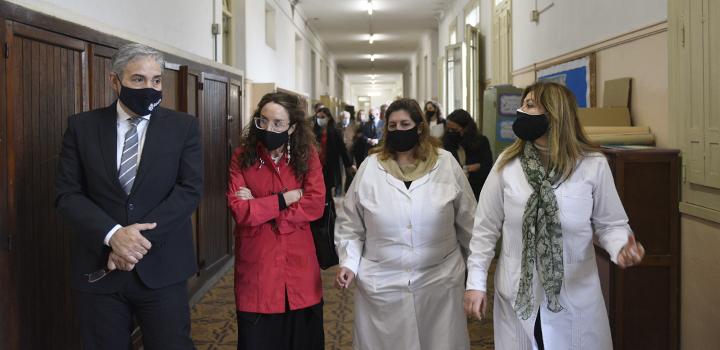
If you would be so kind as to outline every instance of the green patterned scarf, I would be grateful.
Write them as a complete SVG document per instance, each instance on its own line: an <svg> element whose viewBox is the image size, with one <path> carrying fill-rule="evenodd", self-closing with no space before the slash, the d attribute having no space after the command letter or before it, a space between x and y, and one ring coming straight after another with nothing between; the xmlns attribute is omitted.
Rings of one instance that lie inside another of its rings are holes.
<svg viewBox="0 0 720 350"><path fill-rule="evenodd" d="M519 287L514 309L523 320L527 320L534 312L534 298L532 288L533 275L536 263L538 268L540 281L548 301L548 309L553 312L560 312L563 308L558 301L564 275L562 231L558 213L558 207L552 184L556 177L556 173L554 169L547 172L541 162L539 152L531 142L526 142L523 152L520 156L521 163L525 176L533 191L527 201L523 216L522 231L523 246L521 272Z"/></svg>

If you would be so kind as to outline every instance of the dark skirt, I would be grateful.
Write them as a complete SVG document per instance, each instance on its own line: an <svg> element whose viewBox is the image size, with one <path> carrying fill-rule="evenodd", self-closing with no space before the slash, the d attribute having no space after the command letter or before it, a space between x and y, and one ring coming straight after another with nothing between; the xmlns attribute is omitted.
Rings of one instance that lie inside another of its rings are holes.
<svg viewBox="0 0 720 350"><path fill-rule="evenodd" d="M323 301L318 304L304 309L287 311L280 314L265 314L237 311L238 333L237 350L324 350Z"/></svg>

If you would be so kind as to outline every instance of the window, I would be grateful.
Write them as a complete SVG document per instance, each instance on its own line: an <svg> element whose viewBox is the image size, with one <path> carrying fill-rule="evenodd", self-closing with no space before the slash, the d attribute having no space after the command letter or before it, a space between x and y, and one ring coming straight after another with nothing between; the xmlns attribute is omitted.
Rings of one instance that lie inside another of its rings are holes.
<svg viewBox="0 0 720 350"><path fill-rule="evenodd" d="M303 74L303 46L302 37L297 34L295 36L295 83L296 91L304 91L302 86Z"/></svg>
<svg viewBox="0 0 720 350"><path fill-rule="evenodd" d="M465 25L477 26L479 23L479 4L478 0L471 0L466 6L464 10L465 16Z"/></svg>
<svg viewBox="0 0 720 350"><path fill-rule="evenodd" d="M326 64L325 67L325 81L326 85L328 88L329 90L330 82L330 74L329 65Z"/></svg>
<svg viewBox="0 0 720 350"><path fill-rule="evenodd" d="M500 1L495 1L492 17L492 26L491 30L492 44L491 48L492 58L491 62L492 68L492 78L493 84L502 84L511 83L512 51L512 46L511 7L510 0L504 0Z"/></svg>
<svg viewBox="0 0 720 350"><path fill-rule="evenodd" d="M449 31L449 41L450 45L453 45L457 43L457 21L455 20L450 24Z"/></svg>
<svg viewBox="0 0 720 350"><path fill-rule="evenodd" d="M276 45L275 36L276 31L275 28L276 24L275 17L275 10L273 6L266 2L265 13L265 41L268 46L275 49Z"/></svg>
<svg viewBox="0 0 720 350"><path fill-rule="evenodd" d="M232 35L233 31L231 0L223 0L222 21L223 59L223 63L227 65L234 65L234 48Z"/></svg>

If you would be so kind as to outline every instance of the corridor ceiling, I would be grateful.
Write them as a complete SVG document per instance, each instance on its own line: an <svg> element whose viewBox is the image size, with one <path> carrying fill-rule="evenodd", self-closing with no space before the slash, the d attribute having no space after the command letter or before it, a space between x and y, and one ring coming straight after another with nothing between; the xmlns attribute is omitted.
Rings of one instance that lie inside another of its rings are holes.
<svg viewBox="0 0 720 350"><path fill-rule="evenodd" d="M437 27L438 19L449 0L373 0L373 16L368 15L368 0L300 0L298 4L307 18L308 24L326 44L329 50L335 57L339 69L346 73L366 74L377 73L402 73L408 66L412 55L416 53L424 33ZM371 25L375 35L373 45L368 42ZM375 54L375 62L370 61L370 54Z"/></svg>

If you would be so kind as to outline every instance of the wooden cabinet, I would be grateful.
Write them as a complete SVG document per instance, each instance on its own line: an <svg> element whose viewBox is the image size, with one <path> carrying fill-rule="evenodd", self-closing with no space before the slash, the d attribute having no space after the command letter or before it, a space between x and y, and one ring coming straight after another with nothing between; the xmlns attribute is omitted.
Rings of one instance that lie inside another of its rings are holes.
<svg viewBox="0 0 720 350"><path fill-rule="evenodd" d="M623 270L611 262L606 252L596 246L598 270L603 293L608 311L614 346L615 350L634 349L677 349L679 345L679 294L680 286L679 273L680 253L678 197L679 191L679 151L662 149L629 150L625 149L605 149L605 153L608 159L619 195L629 218L630 225L637 239L645 247L646 255L641 265Z"/></svg>

